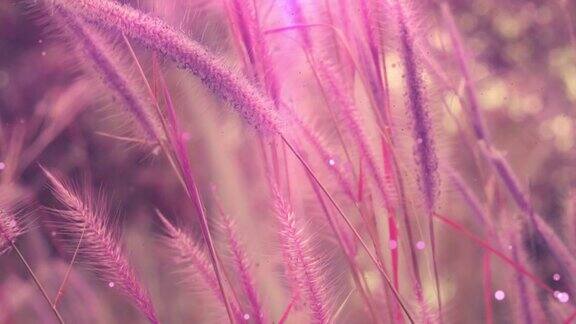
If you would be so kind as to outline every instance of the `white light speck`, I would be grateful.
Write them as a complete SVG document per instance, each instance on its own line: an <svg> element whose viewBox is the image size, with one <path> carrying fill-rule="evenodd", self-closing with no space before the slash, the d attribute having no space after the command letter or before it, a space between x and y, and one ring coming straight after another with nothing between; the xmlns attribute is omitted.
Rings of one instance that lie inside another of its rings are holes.
<svg viewBox="0 0 576 324"><path fill-rule="evenodd" d="M111 289L112 288L115 286L115 283L113 282L109 282L108 285Z"/></svg>
<svg viewBox="0 0 576 324"><path fill-rule="evenodd" d="M500 290L497 290L494 294L495 299L499 301L500 301L504 300L506 296L504 291Z"/></svg>
<svg viewBox="0 0 576 324"><path fill-rule="evenodd" d="M329 159L328 163L330 166L334 166L336 162L335 161L334 159Z"/></svg>
<svg viewBox="0 0 576 324"><path fill-rule="evenodd" d="M557 295L555 291L555 297L562 303L566 303L568 302L570 298L568 293L564 292L557 292Z"/></svg>
<svg viewBox="0 0 576 324"><path fill-rule="evenodd" d="M46 56L46 52L44 51L42 51L41 54L42 56Z"/></svg>
<svg viewBox="0 0 576 324"><path fill-rule="evenodd" d="M4 170L6 168L6 164L4 162L0 162L0 170Z"/></svg>
<svg viewBox="0 0 576 324"><path fill-rule="evenodd" d="M416 248L419 250L423 250L424 249L426 245L424 241L418 241L416 244Z"/></svg>
<svg viewBox="0 0 576 324"><path fill-rule="evenodd" d="M552 279L555 281L559 281L561 277L560 278L560 274L556 273L554 275L553 273Z"/></svg>
<svg viewBox="0 0 576 324"><path fill-rule="evenodd" d="M246 314L243 315L243 317L245 320L249 320L250 319L250 315L246 313Z"/></svg>

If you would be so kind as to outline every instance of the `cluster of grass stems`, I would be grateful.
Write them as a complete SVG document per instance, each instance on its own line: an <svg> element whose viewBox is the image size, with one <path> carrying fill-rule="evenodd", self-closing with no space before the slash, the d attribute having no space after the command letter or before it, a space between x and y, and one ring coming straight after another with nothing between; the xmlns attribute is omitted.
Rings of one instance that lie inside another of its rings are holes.
<svg viewBox="0 0 576 324"><path fill-rule="evenodd" d="M456 66L464 91L459 91L436 69L416 1L392 0L319 1L287 0L278 14L250 0L214 0L225 17L236 56L235 62L151 13L111 0L44 0L29 3L59 41L72 49L88 78L80 79L66 94L73 103L95 83L105 86L104 96L115 98L114 107L126 121L124 135L101 132L107 140L135 143L131 149L160 156L191 207L190 215L166 216L173 211L150 208L162 255L152 251L146 258L166 257L176 279L199 291L189 302L200 298L214 305L211 318L232 323L347 322L395 323L450 323L451 290L438 233L455 236L482 248L485 322L491 324L493 315L490 262L502 262L513 274L518 289L515 316L521 323L541 323L552 301L576 291L576 282L568 277L566 292L554 291L527 261L529 257L523 244L527 231L541 239L565 273L576 273L576 256L534 207L518 176L491 140L473 77L471 56L458 30L448 2L436 1L449 40L449 61ZM84 265L108 286L117 288L151 323L161 323L163 316L121 242L121 229L108 208L106 190L95 191L89 181L66 181L53 166L40 165L35 158L77 117L74 112L47 126L27 150L5 150L17 158L7 159L2 184L14 197L19 176L28 168L39 168L56 200L47 209L51 220L49 226L57 235L70 260L55 296L51 296L18 247L18 242L34 224L18 213L10 199L4 199L0 211L0 254L12 251L20 258L58 322L69 322L58 307L77 265ZM252 232L238 225L237 213L219 196L220 186L206 184L185 136L188 125L181 115L189 107L179 106L167 76L173 64L202 84L202 88L218 101L207 106L223 106L241 118L243 140L254 148L250 163L257 165L258 189L265 206L250 212L257 221L267 224ZM509 218L494 220L485 201L450 162L438 116L444 114L434 95L434 83L460 96L467 117L458 130L477 162L481 183L495 180L514 208ZM263 230L275 253L269 257L274 263L264 275L275 283L275 297L263 293L262 280L255 272L258 256L243 241ZM450 214L452 201L465 205L479 230L472 231ZM400 96L390 87L390 57L398 61L402 72ZM570 301L556 319L568 321L576 317L576 310ZM276 25L264 23L269 16L276 17ZM299 100L310 91L313 101ZM288 43L289 51L276 49Z"/></svg>

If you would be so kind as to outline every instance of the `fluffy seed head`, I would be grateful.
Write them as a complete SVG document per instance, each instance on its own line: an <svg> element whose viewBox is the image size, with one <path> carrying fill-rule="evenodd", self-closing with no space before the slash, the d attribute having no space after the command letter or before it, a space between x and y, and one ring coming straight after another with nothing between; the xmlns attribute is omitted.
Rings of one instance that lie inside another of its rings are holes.
<svg viewBox="0 0 576 324"><path fill-rule="evenodd" d="M81 240L79 255L80 259L98 274L109 286L111 281L115 287L119 287L124 294L130 297L143 314L153 323L158 323L156 314L148 292L143 288L137 279L133 269L124 255L115 236L107 223L109 219L103 198L93 195L87 186L84 194L80 194L69 185L57 178L44 168L44 173L51 183L53 192L64 208L59 210L51 210L54 214L60 217L63 221L59 229L61 233L69 237L70 247L76 247L77 241Z"/></svg>
<svg viewBox="0 0 576 324"><path fill-rule="evenodd" d="M406 5L401 1L395 1L395 13L399 30L401 52L405 70L405 83L407 94L407 105L411 117L413 137L415 142L413 150L415 159L419 169L419 186L424 196L424 200L427 208L431 211L434 209L436 200L438 193L438 161L435 150L433 135L433 128L425 97L424 85L417 57L414 33L408 20L409 16L406 12Z"/></svg>
<svg viewBox="0 0 576 324"><path fill-rule="evenodd" d="M274 191L275 211L278 221L280 229L280 240L288 279L296 282L288 282L296 291L297 296L303 296L310 310L312 317L314 323L329 323L327 287L320 263L320 259L314 253L310 243L310 239L305 236L304 229L297 219L289 204L281 195L280 191L276 189Z"/></svg>
<svg viewBox="0 0 576 324"><path fill-rule="evenodd" d="M212 54L201 45L190 39L161 20L129 7L107 0L98 1L80 0L53 0L57 7L62 7L96 25L109 30L117 30L138 40L145 45L169 57L183 68L193 73L215 94L231 104L247 123L264 133L277 133L281 131L281 120L272 100L266 96L245 77L226 65L223 61Z"/></svg>

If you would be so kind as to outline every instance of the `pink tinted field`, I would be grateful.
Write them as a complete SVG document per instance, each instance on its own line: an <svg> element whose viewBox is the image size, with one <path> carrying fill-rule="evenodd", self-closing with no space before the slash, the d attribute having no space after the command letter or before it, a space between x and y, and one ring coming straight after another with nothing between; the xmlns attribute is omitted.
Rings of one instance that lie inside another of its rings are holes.
<svg viewBox="0 0 576 324"><path fill-rule="evenodd" d="M576 322L576 60L576 4L565 0L314 0L6 0L0 2L0 323L567 323Z"/></svg>

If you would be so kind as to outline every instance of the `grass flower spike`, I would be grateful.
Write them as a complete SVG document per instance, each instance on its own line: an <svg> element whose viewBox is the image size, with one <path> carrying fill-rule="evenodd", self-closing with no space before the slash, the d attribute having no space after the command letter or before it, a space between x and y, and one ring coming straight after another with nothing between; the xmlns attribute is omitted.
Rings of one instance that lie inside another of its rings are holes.
<svg viewBox="0 0 576 324"><path fill-rule="evenodd" d="M83 262L96 272L110 287L117 287L130 298L151 323L159 323L152 302L148 293L141 285L137 279L131 266L123 254L116 237L111 231L109 223L110 219L107 213L106 206L102 198L95 197L89 190L82 196L70 186L58 179L47 170L43 169L44 173L49 180L54 194L65 208L53 211L62 218L61 233L72 239L72 247L81 236L82 238L80 250Z"/></svg>

